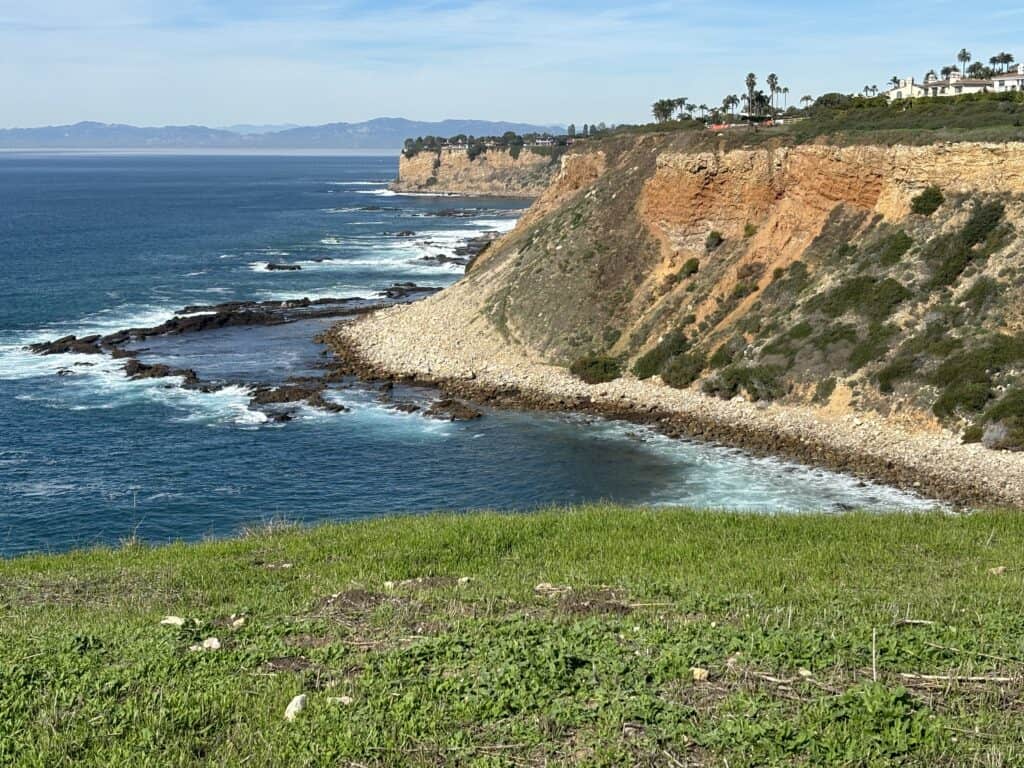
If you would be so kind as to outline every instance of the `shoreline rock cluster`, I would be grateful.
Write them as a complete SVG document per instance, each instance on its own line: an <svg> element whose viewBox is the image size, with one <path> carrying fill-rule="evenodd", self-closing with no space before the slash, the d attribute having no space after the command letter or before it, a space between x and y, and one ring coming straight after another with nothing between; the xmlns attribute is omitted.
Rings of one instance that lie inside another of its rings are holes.
<svg viewBox="0 0 1024 768"><path fill-rule="evenodd" d="M114 359L123 359L124 374L131 380L181 378L181 388L208 393L215 392L235 382L205 382L195 370L172 367L163 363L146 363L139 359L146 349L127 349L126 345L155 337L194 333L234 326L278 325L301 320L328 317L352 317L402 302L412 302L441 290L405 281L379 291L381 299L335 298L256 302L246 301L184 307L170 319L156 326L124 329L105 335L69 336L30 345L26 348L39 355L71 354L92 356L107 355ZM324 412L338 414L350 412L349 408L326 397L328 387L341 381L348 375L344 367L326 359L320 366L326 371L322 377L294 377L278 384L246 382L251 389L249 408L265 414L271 422L283 423L293 420L299 405L303 403ZM449 421L466 421L481 418L483 413L453 398L439 398L425 407L407 401L391 399L392 386L382 387L381 401L390 408L407 413L420 412L427 418ZM62 368L57 371L58 376L72 375L72 369ZM327 339L320 335L314 341L325 344ZM74 366L90 366L94 363L80 362Z"/></svg>
<svg viewBox="0 0 1024 768"><path fill-rule="evenodd" d="M497 407L545 411L573 411L650 425L670 437L699 439L764 455L780 457L877 481L963 507L986 506L1024 508L1024 454L991 451L979 445L964 445L952 432L912 430L872 414L832 416L813 408L720 399L629 377L598 385L586 385L561 368L543 363L513 346L482 318L470 302L439 301L444 295L411 305L389 308L337 326L325 336L346 371L360 377L435 386L450 396Z"/></svg>

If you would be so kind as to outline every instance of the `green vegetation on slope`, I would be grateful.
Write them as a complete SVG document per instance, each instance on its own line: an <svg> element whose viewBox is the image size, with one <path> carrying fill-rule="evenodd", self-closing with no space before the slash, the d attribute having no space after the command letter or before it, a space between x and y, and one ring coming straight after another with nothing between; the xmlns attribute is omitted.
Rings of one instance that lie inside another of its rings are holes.
<svg viewBox="0 0 1024 768"><path fill-rule="evenodd" d="M769 517L597 507L532 515L433 516L259 533L237 540L154 548L136 546L0 562L0 765L112 765L704 765L755 766L1020 765L1024 760L1024 588L1024 527L1016 515L863 515ZM308 695L307 707L290 723L284 708L298 694ZM220 650L189 651L210 636L219 638ZM165 614L187 619L184 627L160 626Z"/></svg>
<svg viewBox="0 0 1024 768"><path fill-rule="evenodd" d="M619 135L676 132L702 135L702 141L708 148L720 145L729 148L756 145L770 140L790 144L806 143L827 137L830 144L927 144L939 141L1024 141L1024 92L1008 92L903 100L890 103L885 95L872 98L834 94L822 95L811 108L785 114L785 124L769 127L737 127L721 132L704 131L704 121L689 119L653 123L640 126L620 126L613 132Z"/></svg>

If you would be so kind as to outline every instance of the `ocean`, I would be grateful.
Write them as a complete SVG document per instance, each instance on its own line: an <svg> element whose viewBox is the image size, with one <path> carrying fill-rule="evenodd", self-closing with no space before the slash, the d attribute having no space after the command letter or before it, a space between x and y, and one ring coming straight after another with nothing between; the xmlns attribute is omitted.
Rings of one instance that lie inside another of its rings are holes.
<svg viewBox="0 0 1024 768"><path fill-rule="evenodd" d="M524 201L395 195L385 185L397 172L396 156L257 156L0 153L0 556L114 543L133 537L153 542L231 535L275 520L303 523L444 510L522 510L600 500L646 505L688 505L774 513L849 509L896 510L933 506L929 501L849 477L692 441L671 440L643 427L588 417L487 410L481 421L448 423L390 408L376 386L349 381L332 384L328 397L350 409L338 415L303 406L285 423L249 406L251 386L322 374L323 350L313 338L337 319L311 319L283 325L234 327L152 339L139 344L141 360L191 368L222 387L210 393L180 387L174 379L128 380L121 361L98 355L37 355L24 349L30 342L160 324L188 305L330 297L374 297L396 282L443 288L458 279L464 267L431 260L476 236L513 227ZM429 389L400 388L399 397L423 405L437 398ZM269 264L299 266L298 270L268 271Z"/></svg>

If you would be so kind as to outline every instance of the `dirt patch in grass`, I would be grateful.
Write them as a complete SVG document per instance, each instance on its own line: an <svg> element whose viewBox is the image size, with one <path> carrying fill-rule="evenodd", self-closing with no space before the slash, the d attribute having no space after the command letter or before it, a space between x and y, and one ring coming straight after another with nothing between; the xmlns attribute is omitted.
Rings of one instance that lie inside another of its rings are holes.
<svg viewBox="0 0 1024 768"><path fill-rule="evenodd" d="M420 577L394 582L385 582L385 587L389 589L416 590L421 590L440 589L453 587L459 583L459 579L449 576L428 576L426 577Z"/></svg>
<svg viewBox="0 0 1024 768"><path fill-rule="evenodd" d="M307 648L312 649L329 647L338 641L334 638L322 635L304 634L286 636L283 641L290 646L300 648Z"/></svg>
<svg viewBox="0 0 1024 768"><path fill-rule="evenodd" d="M324 617L349 616L370 612L389 602L398 602L397 598L359 588L353 588L330 595L320 600L313 609L313 614Z"/></svg>
<svg viewBox="0 0 1024 768"><path fill-rule="evenodd" d="M314 663L301 656L284 656L267 660L263 666L264 671L271 673L297 673L305 671L313 667Z"/></svg>
<svg viewBox="0 0 1024 768"><path fill-rule="evenodd" d="M562 594L558 601L558 611L574 616L603 615L625 615L631 613L633 609L628 602L628 597L624 590L608 588L590 590L572 591Z"/></svg>

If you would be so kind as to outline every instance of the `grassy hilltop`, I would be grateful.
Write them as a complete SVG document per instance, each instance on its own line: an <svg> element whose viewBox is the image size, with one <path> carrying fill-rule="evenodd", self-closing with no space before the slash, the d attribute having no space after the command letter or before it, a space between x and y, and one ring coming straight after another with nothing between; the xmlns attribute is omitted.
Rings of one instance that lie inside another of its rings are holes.
<svg viewBox="0 0 1024 768"><path fill-rule="evenodd" d="M595 507L530 515L433 516L259 532L235 540L152 548L138 545L0 562L0 765L103 765L665 765L868 765L1009 766L1024 763L1024 719L1020 708L1024 662L1024 530L1018 517L1004 514L770 517ZM298 694L307 694L307 708L289 723L285 707ZM186 619L182 627L160 625L166 615ZM218 650L189 650L215 636Z"/></svg>

